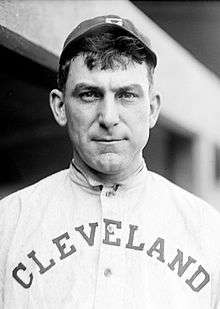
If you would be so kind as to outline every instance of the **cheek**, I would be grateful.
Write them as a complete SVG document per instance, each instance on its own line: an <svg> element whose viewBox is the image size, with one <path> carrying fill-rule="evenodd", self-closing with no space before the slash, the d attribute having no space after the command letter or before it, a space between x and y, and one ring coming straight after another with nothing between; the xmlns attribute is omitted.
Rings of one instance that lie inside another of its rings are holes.
<svg viewBox="0 0 220 309"><path fill-rule="evenodd" d="M73 142L80 143L87 139L86 138L88 134L92 121L90 115L87 113L83 113L82 111L78 111L77 108L76 109L69 111L67 115L68 123L68 129L70 137Z"/></svg>
<svg viewBox="0 0 220 309"><path fill-rule="evenodd" d="M149 128L149 111L146 107L146 109L138 110L134 111L133 116L132 125L133 123L133 129L136 133L137 135L142 136L143 136L148 132Z"/></svg>
<svg viewBox="0 0 220 309"><path fill-rule="evenodd" d="M142 111L135 111L134 113L135 117L132 118L132 128L129 129L131 129L132 139L132 143L134 148L139 150L144 148L147 143L149 136L149 111L146 109L142 109Z"/></svg>

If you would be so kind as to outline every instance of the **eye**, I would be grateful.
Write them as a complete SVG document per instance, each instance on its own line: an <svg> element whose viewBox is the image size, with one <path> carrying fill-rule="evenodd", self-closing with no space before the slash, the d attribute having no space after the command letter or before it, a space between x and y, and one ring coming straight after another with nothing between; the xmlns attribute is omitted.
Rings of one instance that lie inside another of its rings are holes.
<svg viewBox="0 0 220 309"><path fill-rule="evenodd" d="M80 99L83 101L88 102L92 102L100 98L100 94L98 92L91 90L87 91L84 91L79 94Z"/></svg>
<svg viewBox="0 0 220 309"><path fill-rule="evenodd" d="M130 100L128 101L133 100L139 96L136 94L136 93L128 91L123 91L119 93L118 96L119 99Z"/></svg>

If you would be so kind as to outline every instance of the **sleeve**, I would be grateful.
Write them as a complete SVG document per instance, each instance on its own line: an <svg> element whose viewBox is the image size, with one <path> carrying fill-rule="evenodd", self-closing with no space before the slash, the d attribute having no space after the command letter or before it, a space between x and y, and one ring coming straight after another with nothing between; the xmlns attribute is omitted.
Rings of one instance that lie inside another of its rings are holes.
<svg viewBox="0 0 220 309"><path fill-rule="evenodd" d="M220 309L220 268L218 264L216 271L214 275L213 274L213 279L211 283L212 285L212 307L210 308L216 309ZM219 263L220 265L220 254L219 256ZM219 236L220 238L220 235Z"/></svg>
<svg viewBox="0 0 220 309"><path fill-rule="evenodd" d="M16 228L20 213L20 201L18 195L13 194L0 201L0 308L3 308L4 298L4 283L8 253L11 245Z"/></svg>
<svg viewBox="0 0 220 309"><path fill-rule="evenodd" d="M203 211L204 224L203 231L203 238L206 243L207 254L209 258L211 270L211 309L220 309L220 213L213 207L208 204L204 204Z"/></svg>
<svg viewBox="0 0 220 309"><path fill-rule="evenodd" d="M211 283L212 287L212 304L211 308L216 309L220 309L220 270L218 269L215 274L214 273L213 279ZM219 258L220 260L220 255Z"/></svg>

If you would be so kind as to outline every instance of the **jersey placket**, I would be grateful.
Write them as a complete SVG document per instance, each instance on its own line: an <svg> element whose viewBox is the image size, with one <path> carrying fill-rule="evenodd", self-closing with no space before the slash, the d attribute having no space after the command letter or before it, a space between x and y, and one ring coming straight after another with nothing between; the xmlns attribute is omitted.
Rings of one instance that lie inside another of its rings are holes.
<svg viewBox="0 0 220 309"><path fill-rule="evenodd" d="M119 192L113 187L106 187L104 186L101 192L100 198L102 210L102 225L101 230L102 240L100 246L96 290L94 305L94 309L109 308L119 308L123 307L124 290L123 285L124 287L125 260L124 249L121 243L122 215L119 200Z"/></svg>

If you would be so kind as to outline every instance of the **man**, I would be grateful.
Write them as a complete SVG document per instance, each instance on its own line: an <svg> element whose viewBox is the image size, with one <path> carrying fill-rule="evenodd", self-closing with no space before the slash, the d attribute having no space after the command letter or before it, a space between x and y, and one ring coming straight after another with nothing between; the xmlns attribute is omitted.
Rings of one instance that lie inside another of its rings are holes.
<svg viewBox="0 0 220 309"><path fill-rule="evenodd" d="M4 199L1 206L1 269L0 273L3 308L169 308L220 309L220 243L220 216L208 205L198 198L171 183L162 177L147 170L142 155L142 151L148 140L150 130L156 123L160 108L160 98L153 85L153 74L157 61L148 39L142 36L132 23L117 16L102 16L82 22L67 38L61 55L58 79L58 89L51 90L50 105L55 118L59 125L67 127L73 150L73 158L69 170L62 171L47 178Z"/></svg>

